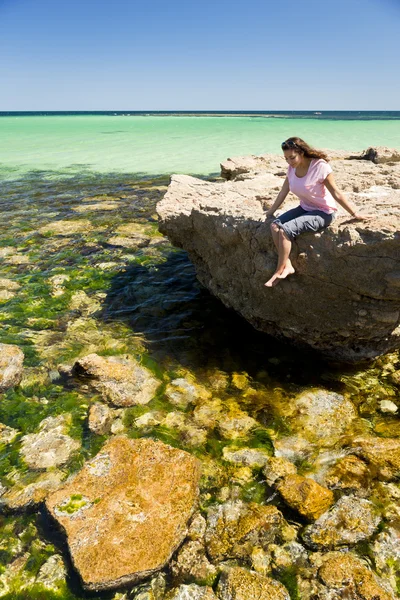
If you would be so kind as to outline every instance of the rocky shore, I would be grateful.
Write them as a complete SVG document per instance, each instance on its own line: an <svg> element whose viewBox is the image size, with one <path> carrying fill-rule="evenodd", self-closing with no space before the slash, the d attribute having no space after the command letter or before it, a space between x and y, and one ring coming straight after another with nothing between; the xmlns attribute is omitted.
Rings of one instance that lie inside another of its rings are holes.
<svg viewBox="0 0 400 600"><path fill-rule="evenodd" d="M400 347L400 152L385 148L370 148L363 153L329 152L337 184L363 213L371 215L371 220L354 221L342 209L330 228L320 233L303 235L294 242L291 256L296 272L271 290L263 286L273 273L276 263L276 254L263 209L272 204L285 178L286 165L282 157L269 155L228 159L221 166L221 175L226 181L213 183L182 175L173 176L166 195L157 207L160 220L160 231L167 235L173 244L187 251L202 284L228 307L233 308L257 329L305 348L311 348L328 358L346 362L357 362L375 357ZM298 204L297 200L290 194L281 212Z"/></svg>
<svg viewBox="0 0 400 600"><path fill-rule="evenodd" d="M0 350L0 598L7 600L81 600L85 598L115 600L314 600L390 600L400 594L400 427L399 423L400 357L396 351L366 366L338 370L322 363L308 365L302 354L275 343L266 346L259 336L200 287L184 252L174 249L157 230L155 206L167 189L159 181L119 184L109 194L91 193L71 192L71 183L44 182L45 200L18 196L22 183L18 181L0 226L0 290L2 339Z"/></svg>

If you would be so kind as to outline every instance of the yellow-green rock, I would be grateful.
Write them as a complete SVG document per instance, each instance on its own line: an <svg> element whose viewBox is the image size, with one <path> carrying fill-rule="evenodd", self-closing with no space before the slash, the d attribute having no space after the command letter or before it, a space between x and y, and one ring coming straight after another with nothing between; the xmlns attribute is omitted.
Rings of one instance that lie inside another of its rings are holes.
<svg viewBox="0 0 400 600"><path fill-rule="evenodd" d="M309 521L314 521L327 511L334 502L334 496L332 492L311 479L295 474L285 476L276 488L289 506L297 511Z"/></svg>

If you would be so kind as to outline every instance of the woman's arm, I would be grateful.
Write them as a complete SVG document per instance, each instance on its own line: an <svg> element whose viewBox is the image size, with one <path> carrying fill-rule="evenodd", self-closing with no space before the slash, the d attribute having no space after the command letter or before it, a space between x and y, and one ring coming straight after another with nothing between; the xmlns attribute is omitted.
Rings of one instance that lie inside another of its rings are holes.
<svg viewBox="0 0 400 600"><path fill-rule="evenodd" d="M267 210L266 215L268 217L273 215L275 211L279 208L284 201L290 191L289 186L288 178L286 177L281 189L275 201L271 207Z"/></svg>
<svg viewBox="0 0 400 600"><path fill-rule="evenodd" d="M331 172L324 181L325 185L333 197L353 218L361 220L368 218L368 216L359 214L356 207L348 200L346 198L343 193L338 190L333 174Z"/></svg>

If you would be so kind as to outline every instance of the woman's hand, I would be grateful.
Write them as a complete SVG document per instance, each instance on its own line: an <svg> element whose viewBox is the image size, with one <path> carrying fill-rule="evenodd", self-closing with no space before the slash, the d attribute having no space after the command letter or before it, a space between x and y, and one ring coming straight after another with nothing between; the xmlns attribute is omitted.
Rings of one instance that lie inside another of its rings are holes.
<svg viewBox="0 0 400 600"><path fill-rule="evenodd" d="M354 212L356 213L350 213L352 219L357 220L369 220L373 218L373 215L369 215L360 213L358 212Z"/></svg>
<svg viewBox="0 0 400 600"><path fill-rule="evenodd" d="M274 216L274 212L276 211L270 209L268 210L267 210L265 214L267 219L272 217Z"/></svg>

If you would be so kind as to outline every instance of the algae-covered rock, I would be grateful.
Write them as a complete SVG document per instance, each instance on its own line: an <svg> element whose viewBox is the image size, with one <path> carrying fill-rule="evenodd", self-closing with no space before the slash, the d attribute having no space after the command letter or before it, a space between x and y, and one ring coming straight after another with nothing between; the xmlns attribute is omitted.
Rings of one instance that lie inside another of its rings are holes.
<svg viewBox="0 0 400 600"><path fill-rule="evenodd" d="M85 588L92 590L106 590L143 580L164 567L186 535L188 522L194 510L198 494L199 462L188 453L149 439L132 440L121 436L110 439L95 458L87 462L79 473L64 486L47 499L46 505L51 514L65 530L72 559L82 579Z"/></svg>
<svg viewBox="0 0 400 600"><path fill-rule="evenodd" d="M173 380L167 385L165 393L169 401L174 405L181 408L185 408L190 404L195 403L201 399L208 399L211 395L207 389L195 382L183 377L181 377Z"/></svg>
<svg viewBox="0 0 400 600"><path fill-rule="evenodd" d="M69 310L79 312L81 315L86 316L92 315L100 310L101 306L100 302L95 298L90 297L82 290L75 292L72 296L69 306Z"/></svg>
<svg viewBox="0 0 400 600"><path fill-rule="evenodd" d="M17 385L21 382L23 374L23 366L24 354L18 346L0 343L0 394L8 389Z"/></svg>
<svg viewBox="0 0 400 600"><path fill-rule="evenodd" d="M45 469L62 465L66 463L74 452L80 447L80 443L68 435L72 419L70 414L62 414L56 417L48 417L41 422L37 433L25 435L21 440L21 454L24 460L31 469Z"/></svg>
<svg viewBox="0 0 400 600"><path fill-rule="evenodd" d="M357 438L352 441L352 445L356 448L357 453L366 460L372 473L377 475L380 479L387 480L391 480L400 477L400 439L392 438L364 437L362 438Z"/></svg>
<svg viewBox="0 0 400 600"><path fill-rule="evenodd" d="M370 554L374 562L378 574L385 580L389 582L395 591L400 581L400 528L399 523L394 523L393 526L389 526L379 534L370 546Z"/></svg>
<svg viewBox="0 0 400 600"><path fill-rule="evenodd" d="M360 541L370 538L376 530L381 520L373 504L367 500L350 496L343 496L334 506L330 511L322 515L314 524L307 526L303 533L303 540L309 547L316 550L325 549L333 549L342 546L353 545Z"/></svg>
<svg viewBox="0 0 400 600"><path fill-rule="evenodd" d="M90 430L99 435L103 435L108 434L111 430L111 426L115 416L112 410L108 405L98 402L97 402L90 407L88 425Z"/></svg>
<svg viewBox="0 0 400 600"><path fill-rule="evenodd" d="M182 545L179 551L170 564L170 570L176 582L195 582L201 585L207 584L212 585L216 578L218 573L217 568L208 560L204 544L198 540L189 540Z"/></svg>
<svg viewBox="0 0 400 600"><path fill-rule="evenodd" d="M90 221L86 219L75 220L71 219L62 219L64 220L54 221L40 227L38 231L40 234L45 235L50 234L60 236L66 236L85 233L93 229Z"/></svg>
<svg viewBox="0 0 400 600"><path fill-rule="evenodd" d="M277 489L287 504L292 508L296 510L309 521L314 521L327 511L334 502L334 497L332 492L311 479L295 474L285 476L278 484Z"/></svg>
<svg viewBox="0 0 400 600"><path fill-rule="evenodd" d="M43 502L48 495L59 488L67 474L57 470L51 470L51 471L39 474L33 482L29 476L23 476L17 479L13 486L4 493L0 499L0 507L3 506L13 510L18 510L36 507Z"/></svg>
<svg viewBox="0 0 400 600"><path fill-rule="evenodd" d="M286 475L296 474L297 470L296 466L290 461L283 457L279 457L275 456L270 458L265 467L263 471L264 475L265 475L267 484L271 486L273 485L283 477L288 476Z"/></svg>
<svg viewBox="0 0 400 600"><path fill-rule="evenodd" d="M207 586L201 586L194 584L188 585L182 585L172 590L165 595L165 600L218 600L214 593L211 587Z"/></svg>
<svg viewBox="0 0 400 600"><path fill-rule="evenodd" d="M265 506L253 503L247 504L241 501L231 501L224 504L211 507L208 512L205 540L208 554L213 561L218 561L229 558L242 558L250 555L254 546L265 547L270 543L280 538L285 522L281 513L274 505Z"/></svg>
<svg viewBox="0 0 400 600"><path fill-rule="evenodd" d="M356 456L352 455L348 455L340 459L331 467L326 471L324 479L328 488L341 490L350 493L356 493L361 496L368 490L371 478L369 470L365 462L361 460Z"/></svg>
<svg viewBox="0 0 400 600"><path fill-rule="evenodd" d="M273 579L248 570L240 567L234 567L223 572L217 588L218 595L221 600L248 600L252 599L263 600L290 600L289 594L286 588L279 582Z"/></svg>
<svg viewBox="0 0 400 600"><path fill-rule="evenodd" d="M332 552L324 557L324 561L318 572L318 575L322 582L331 590L336 590L340 597L351 597L364 600L394 600L394 596L390 590L383 586L383 584L361 559L350 553L346 553Z"/></svg>
<svg viewBox="0 0 400 600"><path fill-rule="evenodd" d="M357 413L351 401L340 394L322 389L318 389L305 392L296 397L293 401L295 427L302 437L321 446L330 446L336 444L341 435L346 431L356 417Z"/></svg>
<svg viewBox="0 0 400 600"><path fill-rule="evenodd" d="M60 555L56 554L49 557L47 561L42 565L36 578L35 583L39 583L47 589L55 593L65 590L67 572L62 558Z"/></svg>
<svg viewBox="0 0 400 600"><path fill-rule="evenodd" d="M91 354L76 361L73 368L73 373L88 383L103 396L104 400L116 406L129 406L148 403L153 397L160 383L151 373L150 371L131 358L111 357L104 358L96 354Z"/></svg>
<svg viewBox="0 0 400 600"><path fill-rule="evenodd" d="M0 423L0 444L9 444L13 442L19 434L20 432L17 430L13 428L7 426L2 423Z"/></svg>

